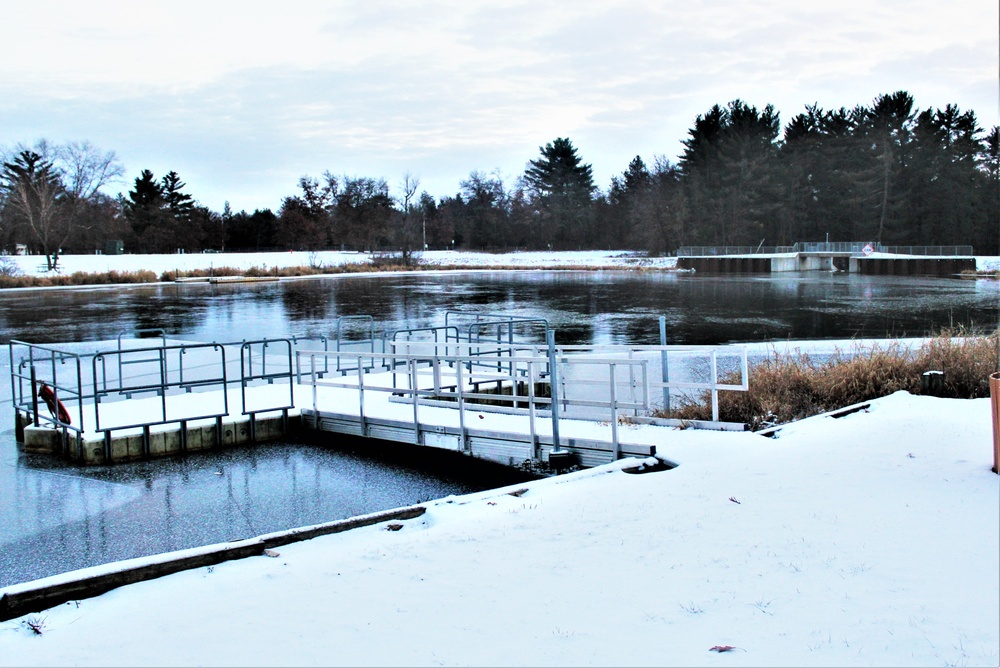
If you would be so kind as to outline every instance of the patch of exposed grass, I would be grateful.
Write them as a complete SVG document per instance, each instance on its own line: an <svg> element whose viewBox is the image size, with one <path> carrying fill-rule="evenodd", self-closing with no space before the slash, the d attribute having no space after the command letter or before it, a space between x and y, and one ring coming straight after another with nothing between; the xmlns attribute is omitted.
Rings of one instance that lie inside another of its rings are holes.
<svg viewBox="0 0 1000 668"><path fill-rule="evenodd" d="M969 270L965 270L960 273L960 277L965 278L973 278L971 279L979 278L996 279L1000 280L1000 270L977 270L973 271Z"/></svg>
<svg viewBox="0 0 1000 668"><path fill-rule="evenodd" d="M719 416L722 421L748 424L754 431L878 398L902 390L915 394L921 394L921 375L927 371L942 371L945 376L944 386L936 395L951 398L980 398L989 396L989 375L998 369L1000 329L987 336L967 336L963 330L942 332L913 351L897 342L867 347L855 346L851 351L839 351L824 362L816 362L807 355L774 355L749 366L749 391L728 391L719 393ZM710 394L704 393L693 399L681 400L676 409L658 416L689 420L711 420ZM735 374L722 381L738 383L740 378Z"/></svg>

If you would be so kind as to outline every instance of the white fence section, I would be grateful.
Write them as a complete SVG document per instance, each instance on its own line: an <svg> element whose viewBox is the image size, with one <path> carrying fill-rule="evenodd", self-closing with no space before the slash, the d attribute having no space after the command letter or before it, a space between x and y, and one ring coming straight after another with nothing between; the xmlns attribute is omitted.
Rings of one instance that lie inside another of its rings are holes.
<svg viewBox="0 0 1000 668"><path fill-rule="evenodd" d="M366 396L374 392L390 394L390 401L409 404L413 443L421 443L421 406L457 408L459 425L459 449L465 449L468 411L527 415L530 443L538 443L537 419L551 420L555 448L559 450L559 418L610 422L615 453L619 448L618 427L621 416L647 417L680 398L707 392L711 397L713 421L719 422L718 392L748 390L747 348L727 346L580 346L550 347L536 345L490 346L488 351L479 343L404 341L395 343L396 351L383 353L339 351L295 351L296 383L312 388L312 414L349 411L360 418L362 434L366 418ZM343 388L348 385L357 389L357 406L323 405L320 387ZM323 374L328 367L354 370L341 376ZM726 382L721 379L732 375L736 379Z"/></svg>

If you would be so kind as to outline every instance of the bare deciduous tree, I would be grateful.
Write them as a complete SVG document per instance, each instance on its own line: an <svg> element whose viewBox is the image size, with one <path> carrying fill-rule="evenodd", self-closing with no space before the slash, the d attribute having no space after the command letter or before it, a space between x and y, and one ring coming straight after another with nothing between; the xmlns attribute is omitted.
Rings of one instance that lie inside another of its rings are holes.
<svg viewBox="0 0 1000 668"><path fill-rule="evenodd" d="M0 181L12 215L6 216L21 224L44 255L49 270L56 270L61 248L77 230L88 226L85 213L89 205L95 204L104 197L99 190L124 175L124 169L113 151L102 151L88 142L71 142L64 145L54 145L43 139L36 143L34 150L19 146L10 160L4 161Z"/></svg>
<svg viewBox="0 0 1000 668"><path fill-rule="evenodd" d="M64 237L66 226L66 210L63 204L65 190L52 162L44 159L40 154L30 150L23 150L9 162L4 162L0 179L6 198L5 219L23 225L37 241L46 257L48 270L55 269L58 259L58 240Z"/></svg>

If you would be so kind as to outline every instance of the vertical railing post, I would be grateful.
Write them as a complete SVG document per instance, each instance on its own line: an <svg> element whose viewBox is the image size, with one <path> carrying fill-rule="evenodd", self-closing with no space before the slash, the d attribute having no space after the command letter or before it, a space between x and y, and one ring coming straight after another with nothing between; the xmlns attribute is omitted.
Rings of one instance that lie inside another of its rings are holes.
<svg viewBox="0 0 1000 668"><path fill-rule="evenodd" d="M611 417L612 439L613 450L612 451L612 460L617 461L620 455L620 448L618 434L617 390L616 389L616 366L613 362L609 364L610 376L610 395Z"/></svg>
<svg viewBox="0 0 1000 668"><path fill-rule="evenodd" d="M85 426L85 419L83 405L83 398L84 392L82 366L81 358L77 355L75 358L77 380L77 404L79 419L79 423L76 430L78 445L78 454L82 460L82 436ZM95 403L95 411L96 409L96 401Z"/></svg>
<svg viewBox="0 0 1000 668"><path fill-rule="evenodd" d="M467 450L466 441L465 411L464 400L464 392L463 365L460 359L456 365L456 384L457 398L459 413L459 417L460 445L463 452Z"/></svg>
<svg viewBox="0 0 1000 668"><path fill-rule="evenodd" d="M528 361L528 393L529 415L529 428L531 440L530 457L533 461L538 458L538 451L535 424L535 397L534 386L535 382L534 361Z"/></svg>
<svg viewBox="0 0 1000 668"><path fill-rule="evenodd" d="M559 399L557 357L554 340L554 330L548 329L546 332L546 341L548 348L548 353L550 369L551 409L553 451L561 451L561 444L559 430L559 408L558 403Z"/></svg>
<svg viewBox="0 0 1000 668"><path fill-rule="evenodd" d="M642 382L643 391L642 396L642 406L644 411L649 411L650 407L649 375L649 367L647 359L641 360ZM639 415L636 410L636 415Z"/></svg>
<svg viewBox="0 0 1000 668"><path fill-rule="evenodd" d="M364 397L364 371L361 364L361 359L359 356L358 361L358 370L357 368L358 378L359 406L359 416L362 436L367 436Z"/></svg>
<svg viewBox="0 0 1000 668"><path fill-rule="evenodd" d="M669 381L668 356L666 349L661 350L661 380L664 385L663 392L664 410L669 413L671 407L670 402L670 391L667 385ZM664 316L659 316L660 345L665 347L667 345L666 334L666 321Z"/></svg>
<svg viewBox="0 0 1000 668"><path fill-rule="evenodd" d="M314 419L317 426L318 426L318 396L315 358L315 354L310 354L310 378Z"/></svg>
<svg viewBox="0 0 1000 668"><path fill-rule="evenodd" d="M411 356L408 360L409 368L409 380L412 399L414 432L414 444L420 444L420 436L418 416L417 371L416 359Z"/></svg>
<svg viewBox="0 0 1000 668"><path fill-rule="evenodd" d="M164 351L158 352L158 360L160 368L160 386L157 392L160 396L161 400L161 406L162 420L166 423L168 414L167 405L167 387L165 381L165 376L166 368L164 355ZM148 437L144 446L144 456L148 456Z"/></svg>
<svg viewBox="0 0 1000 668"><path fill-rule="evenodd" d="M631 361L635 359L635 351L629 347L628 354L628 358L630 362L629 366L629 402L635 404L635 390L636 386L635 373L635 366L631 362ZM633 409L633 414L637 415L637 409Z"/></svg>
<svg viewBox="0 0 1000 668"><path fill-rule="evenodd" d="M38 414L38 392L36 380L36 369L33 363L30 367L30 374L33 420L34 427L39 427L40 424Z"/></svg>
<svg viewBox="0 0 1000 668"><path fill-rule="evenodd" d="M166 395L168 381L167 374L167 367L166 352L164 348L160 348L157 352L160 375L160 393Z"/></svg>
<svg viewBox="0 0 1000 668"><path fill-rule="evenodd" d="M508 322L508 344L507 353L511 360L508 365L512 377L514 374L513 349L514 336L513 327L513 322L512 320Z"/></svg>
<svg viewBox="0 0 1000 668"><path fill-rule="evenodd" d="M717 352L714 349L711 353L711 380L712 388L711 392L712 406L712 420L716 422L719 420L718 391L718 386Z"/></svg>

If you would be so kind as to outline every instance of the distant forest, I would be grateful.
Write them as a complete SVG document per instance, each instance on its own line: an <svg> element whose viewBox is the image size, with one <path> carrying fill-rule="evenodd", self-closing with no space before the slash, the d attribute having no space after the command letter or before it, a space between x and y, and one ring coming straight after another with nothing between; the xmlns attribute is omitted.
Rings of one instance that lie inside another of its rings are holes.
<svg viewBox="0 0 1000 668"><path fill-rule="evenodd" d="M594 183L592 169L567 137L548 142L512 184L494 173L471 172L455 194L436 198L419 188L419 179L405 176L394 197L384 177L303 176L278 210L212 211L198 204L175 171L159 177L144 169L126 194L111 197L102 190L125 174L115 154L84 142L54 145L43 140L4 151L0 176L0 248L9 253L20 247L47 256L52 267L60 253L109 252L122 242L126 253L343 249L400 254L405 260L415 259L421 248L485 250L540 249L632 249L667 255L689 245L772 246L804 241L874 241L889 245L972 245L977 253L1000 255L1000 138L996 125L988 132L979 127L975 113L949 105L942 109L917 110L909 93L902 91L878 96L871 105L829 110L809 105L783 127L772 104L760 110L738 99L697 116L677 163L660 156L649 165L637 156L603 191Z"/></svg>

